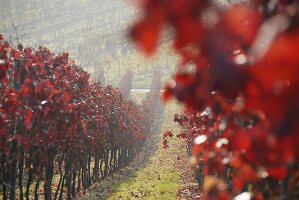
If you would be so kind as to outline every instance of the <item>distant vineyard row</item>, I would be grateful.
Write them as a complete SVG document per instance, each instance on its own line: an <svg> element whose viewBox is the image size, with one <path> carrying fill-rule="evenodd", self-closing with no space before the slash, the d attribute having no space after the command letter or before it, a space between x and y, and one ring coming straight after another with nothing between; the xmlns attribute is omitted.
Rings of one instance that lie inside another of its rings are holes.
<svg viewBox="0 0 299 200"><path fill-rule="evenodd" d="M125 2L116 0L112 1L81 0L71 1L66 0L62 2L58 1L32 0L24 2L14 0L1 2L0 13L0 30L12 44L16 44L17 36L19 41L27 46L41 45L46 46L56 52L60 52L64 51L69 52L76 61L90 74L92 79L97 80L101 72L100 67L105 75L106 83L115 86L119 84L119 76L122 76L128 66L134 73L133 88L149 88L152 77L152 67L160 67L162 70L162 77L164 80L168 79L176 62L168 48L163 46L163 50L159 50L155 59L141 59L127 37L128 27L134 19L135 13L134 9Z"/></svg>

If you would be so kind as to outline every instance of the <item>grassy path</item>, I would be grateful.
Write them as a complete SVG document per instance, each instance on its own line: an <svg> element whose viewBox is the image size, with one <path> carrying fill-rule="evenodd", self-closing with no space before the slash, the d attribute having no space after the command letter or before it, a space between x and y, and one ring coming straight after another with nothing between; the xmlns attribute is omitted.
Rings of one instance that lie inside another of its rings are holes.
<svg viewBox="0 0 299 200"><path fill-rule="evenodd" d="M177 194L180 186L180 182L181 172L177 168L178 157L181 157L185 155L185 151L181 143L176 139L171 140L170 148L164 149L162 145L162 134L167 130L172 130L176 134L179 130L178 126L173 122L173 114L180 111L179 106L174 103L170 103L166 105L164 117L160 133L156 135L157 139L155 143L150 144L156 146L157 149L149 159L149 162L145 166L126 178L118 184L112 188L112 192L109 197L109 200L120 199L124 200L137 199L157 199L170 200L177 199Z"/></svg>
<svg viewBox="0 0 299 200"><path fill-rule="evenodd" d="M180 112L180 107L176 104L172 102L166 105L164 115L159 126L155 127L156 132L146 143L143 151L125 168L101 181L88 190L84 196L77 198L77 200L97 200L101 199L118 200L131 200L140 199L151 200L155 199L162 200L172 200L179 199L183 200L192 199L196 199L193 190L195 186L192 173L187 164L188 163L184 144L175 138L169 140L170 144L168 149L164 149L162 143L162 136L165 131L170 130L176 135L181 130L173 121L173 114L179 112Z"/></svg>

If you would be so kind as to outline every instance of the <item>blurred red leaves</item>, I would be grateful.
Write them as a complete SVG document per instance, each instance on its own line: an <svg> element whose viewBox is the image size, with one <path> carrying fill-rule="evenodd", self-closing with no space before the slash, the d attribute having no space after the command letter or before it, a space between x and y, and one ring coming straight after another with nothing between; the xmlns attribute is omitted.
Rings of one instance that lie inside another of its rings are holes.
<svg viewBox="0 0 299 200"><path fill-rule="evenodd" d="M269 174L269 176L280 180L284 179L287 175L287 169L284 167L275 167L271 168L268 168L267 171Z"/></svg>
<svg viewBox="0 0 299 200"><path fill-rule="evenodd" d="M237 39L239 38L244 44L249 45L254 41L256 34L260 24L260 13L256 11L258 10L253 9L248 6L244 5L238 5L234 6L225 13L223 17L223 21L224 25L228 32L229 32Z"/></svg>
<svg viewBox="0 0 299 200"><path fill-rule="evenodd" d="M179 70L167 84L162 98L166 101L173 97L183 102L186 106L185 114L175 116L175 120L185 129L179 136L192 146L192 152L195 157L202 153L207 166L209 174L215 173L219 174L220 165L233 166L233 184L238 191L242 190L247 183L253 184L267 177L282 180L290 173L288 166L296 167L299 159L299 108L298 104L299 98L298 92L299 86L299 60L297 48L299 45L298 2L293 0L287 1L260 1L252 0L245 3L232 4L225 8L214 4L214 2L207 0L203 1L195 0L188 1L178 0L169 1L155 0L148 0L144 7L144 16L134 27L138 27L144 23L150 21L153 30L160 32L164 25L170 26L174 34L173 41L175 50L182 58L181 65L195 65L195 70L186 72ZM164 18L157 23L147 17L152 12L147 5L156 5L165 14L160 14ZM208 136L208 141L201 144L194 144L194 137L203 134ZM217 146L217 142L224 137L229 143ZM207 22L203 18L206 13L213 15ZM156 43L146 44L152 50L156 47ZM133 34L134 40L145 43ZM258 192L256 198L261 199L261 193ZM220 198L220 193L215 199ZM259 171L263 171L262 176ZM159 39L155 38L155 42Z"/></svg>
<svg viewBox="0 0 299 200"><path fill-rule="evenodd" d="M158 28L153 24L149 22L145 22L139 24L133 29L131 34L133 38L135 38L141 48L145 53L150 54L154 53L155 49L157 45L159 32Z"/></svg>

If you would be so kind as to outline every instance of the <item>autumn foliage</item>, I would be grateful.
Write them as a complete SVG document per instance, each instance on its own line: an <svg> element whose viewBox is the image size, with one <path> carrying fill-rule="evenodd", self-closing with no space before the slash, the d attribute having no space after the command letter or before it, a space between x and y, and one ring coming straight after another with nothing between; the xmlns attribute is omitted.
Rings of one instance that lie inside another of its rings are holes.
<svg viewBox="0 0 299 200"><path fill-rule="evenodd" d="M124 166L141 150L144 140L149 132L152 121L145 119L144 111L149 117L156 111L152 108L145 109L143 105L137 105L131 101L126 100L118 89L110 86L105 87L99 83L91 83L87 72L70 60L67 52L56 55L43 46L37 49L23 48L20 44L18 49L13 48L0 36L0 174L1 195L3 199L33 199L42 196L46 199L71 199L83 192L94 182L100 180ZM53 176L58 177L59 183L53 183ZM40 185L44 187L41 194Z"/></svg>
<svg viewBox="0 0 299 200"><path fill-rule="evenodd" d="M299 97L298 93L299 85L299 60L297 48L299 44L299 6L297 0L255 0L241 1L235 4L228 0L226 7L209 0L168 0L148 0L143 2L144 15L132 30L132 37L141 48L148 54L153 53L158 42L161 30L166 27L171 27L173 47L181 57L181 64L178 71L166 87L163 97L167 100L172 97L184 102L186 106L184 115L176 115L175 120L184 127L184 132L179 136L184 138L192 147L193 156L205 163L206 182L213 183L203 187L206 199L229 199L243 191L252 192L254 199L273 199L279 196L283 199L298 199L298 192L299 126ZM211 177L216 174L217 179Z"/></svg>

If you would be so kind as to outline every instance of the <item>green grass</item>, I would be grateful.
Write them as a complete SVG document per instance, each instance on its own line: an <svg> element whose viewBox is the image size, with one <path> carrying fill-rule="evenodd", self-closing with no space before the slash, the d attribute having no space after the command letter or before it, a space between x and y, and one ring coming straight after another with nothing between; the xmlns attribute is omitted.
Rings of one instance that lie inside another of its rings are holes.
<svg viewBox="0 0 299 200"><path fill-rule="evenodd" d="M115 186L112 190L112 194L108 198L109 200L120 199L124 200L137 199L157 199L170 200L177 199L177 192L179 188L179 181L181 174L181 172L177 170L175 166L178 154L182 153L182 150L178 148L179 142L176 138L170 141L170 148L166 149L162 147L162 134L167 130L173 130L174 133L180 130L177 127L173 122L173 114L179 111L179 107L173 103L169 103L166 107L164 120L161 133L157 135L158 139L158 143L152 145L157 145L158 149L150 159L148 164L143 168L137 171L132 175L119 184Z"/></svg>
<svg viewBox="0 0 299 200"><path fill-rule="evenodd" d="M132 93L132 91L129 98L130 98L130 99L138 104L141 104L142 100L144 100L146 98L146 94L148 93L144 92L136 92Z"/></svg>

